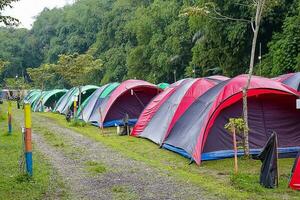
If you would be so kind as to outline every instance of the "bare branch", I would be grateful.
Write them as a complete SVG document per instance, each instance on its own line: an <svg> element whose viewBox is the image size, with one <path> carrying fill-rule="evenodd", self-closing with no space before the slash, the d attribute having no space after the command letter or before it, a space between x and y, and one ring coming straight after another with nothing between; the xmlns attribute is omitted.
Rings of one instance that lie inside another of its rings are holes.
<svg viewBox="0 0 300 200"><path fill-rule="evenodd" d="M253 4L247 4L237 3L233 3L233 4L246 7L253 7Z"/></svg>
<svg viewBox="0 0 300 200"><path fill-rule="evenodd" d="M216 6L213 4L206 4L212 6L213 11L217 16L218 14L219 18L223 18L227 20L237 21L248 22L246 23L251 23L251 21L246 19L234 18L227 16L222 14L216 10Z"/></svg>

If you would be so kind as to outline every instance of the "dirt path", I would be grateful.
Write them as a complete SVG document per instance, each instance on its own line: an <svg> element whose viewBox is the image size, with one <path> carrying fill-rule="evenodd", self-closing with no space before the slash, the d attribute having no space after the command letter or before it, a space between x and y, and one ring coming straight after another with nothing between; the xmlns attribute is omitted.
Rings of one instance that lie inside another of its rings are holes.
<svg viewBox="0 0 300 200"><path fill-rule="evenodd" d="M152 168L141 162L130 159L125 157L119 153L112 150L99 142L93 141L71 130L61 126L46 118L36 115L32 115L36 124L35 127L42 126L33 130L33 139L36 146L50 161L54 167L63 178L72 195L71 199L165 199L205 199L204 194L199 187L186 183L179 182L168 176L167 172ZM57 148L52 145L43 137L42 130L46 130L47 128L51 133L61 137L67 147L71 147L72 153L69 154L61 148ZM22 123L22 114L15 119ZM97 173L92 175L89 167Z"/></svg>

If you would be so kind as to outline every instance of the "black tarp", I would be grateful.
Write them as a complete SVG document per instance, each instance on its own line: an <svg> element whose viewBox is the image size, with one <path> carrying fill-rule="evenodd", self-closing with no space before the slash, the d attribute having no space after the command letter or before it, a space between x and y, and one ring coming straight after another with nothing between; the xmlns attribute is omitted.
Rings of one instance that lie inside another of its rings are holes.
<svg viewBox="0 0 300 200"><path fill-rule="evenodd" d="M262 164L261 169L260 180L260 184L267 188L271 188L278 187L278 166L277 162L278 158L277 146L277 134L274 132L268 140L261 153L254 158L257 159L261 160Z"/></svg>

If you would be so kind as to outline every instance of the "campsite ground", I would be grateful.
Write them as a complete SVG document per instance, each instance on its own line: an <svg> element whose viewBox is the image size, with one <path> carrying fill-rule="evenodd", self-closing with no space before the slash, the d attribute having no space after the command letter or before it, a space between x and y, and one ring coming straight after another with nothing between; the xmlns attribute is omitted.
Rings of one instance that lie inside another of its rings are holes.
<svg viewBox="0 0 300 200"><path fill-rule="evenodd" d="M233 175L233 163L232 159L221 160L217 161L203 162L201 166L190 165L188 160L176 154L160 148L148 140L124 136L117 136L114 128L102 130L89 125L83 127L75 126L66 122L63 116L50 113L33 113L34 166L34 177L32 181L24 180L18 182L20 176L18 170L18 157L20 153L21 137L19 128L23 121L23 112L15 109L13 116L15 131L12 136L4 136L6 123L1 119L1 129L0 146L4 145L0 150L0 175L5 178L0 180L0 198L11 199L33 199L42 198L51 199L55 198L75 199L86 198L93 199L97 198L108 199L299 199L300 194L287 188L288 180L293 163L293 159L280 159L279 165L280 175L279 189L263 189L258 182L260 165L259 161L239 159L239 175ZM6 105L1 105L2 113ZM24 186L28 186L28 189L24 191Z"/></svg>

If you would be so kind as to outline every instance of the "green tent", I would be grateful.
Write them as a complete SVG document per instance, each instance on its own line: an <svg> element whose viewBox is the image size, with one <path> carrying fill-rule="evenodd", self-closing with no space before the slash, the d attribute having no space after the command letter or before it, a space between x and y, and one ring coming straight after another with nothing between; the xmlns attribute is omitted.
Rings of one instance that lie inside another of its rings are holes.
<svg viewBox="0 0 300 200"><path fill-rule="evenodd" d="M79 88L77 87L75 87L71 89L62 97L63 99L59 101L59 102L55 108L54 111L63 114L67 114L67 113L69 109L73 109L73 101L75 96L76 98L79 94ZM87 85L85 86L81 86L81 101L83 102L98 88L100 87L92 85L91 85Z"/></svg>
<svg viewBox="0 0 300 200"><path fill-rule="evenodd" d="M28 101L26 102L30 101L28 100L31 99L34 95L38 95L36 94L40 93L41 90L39 90L33 89L35 90L30 90L24 98L24 102Z"/></svg>
<svg viewBox="0 0 300 200"><path fill-rule="evenodd" d="M52 110L54 109L55 105L60 98L68 91L64 89L54 89L56 90L47 91L43 93L35 103L32 108L33 111L36 112L43 112L45 108Z"/></svg>
<svg viewBox="0 0 300 200"><path fill-rule="evenodd" d="M28 102L32 105L30 106L34 106L33 105L36 101L37 100L38 100L40 96L41 96L43 92L41 91L36 91L30 96L32 97L28 98L29 99L25 101Z"/></svg>
<svg viewBox="0 0 300 200"><path fill-rule="evenodd" d="M114 89L120 85L119 83L111 83L106 85L105 85L99 88L87 99L83 102L79 108L77 113L77 117L79 117L84 111L84 113L89 112L91 107L94 107L95 104L99 103L99 100L102 99L103 99L111 93Z"/></svg>
<svg viewBox="0 0 300 200"><path fill-rule="evenodd" d="M157 85L160 89L164 89L163 90L167 88L168 86L169 88L169 84L167 83L160 83Z"/></svg>

